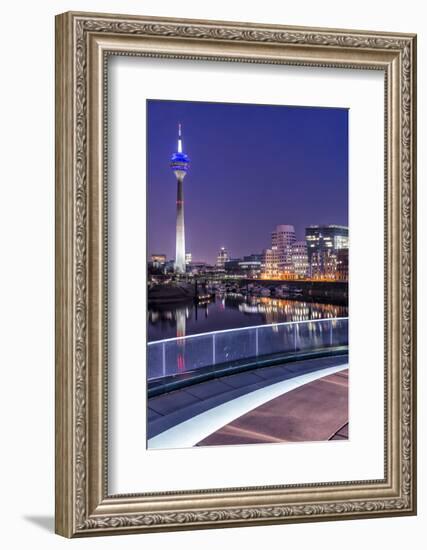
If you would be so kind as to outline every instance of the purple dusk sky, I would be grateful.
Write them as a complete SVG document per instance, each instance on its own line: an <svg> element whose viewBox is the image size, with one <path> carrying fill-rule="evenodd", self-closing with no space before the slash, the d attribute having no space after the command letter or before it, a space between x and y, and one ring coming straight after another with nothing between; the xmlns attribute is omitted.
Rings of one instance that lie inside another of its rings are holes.
<svg viewBox="0 0 427 550"><path fill-rule="evenodd" d="M148 254L164 252L169 260L175 257L176 179L169 165L171 154L177 150L177 124L182 123L183 149L190 157L190 168L184 180L186 251L192 253L194 261L215 262L219 247L225 246L233 258L259 252L271 246L271 233L277 224L290 224L295 226L297 240L303 240L305 227L314 224L333 224L348 225L348 109L148 100L147 107L148 179L147 183L148 233Z"/></svg>

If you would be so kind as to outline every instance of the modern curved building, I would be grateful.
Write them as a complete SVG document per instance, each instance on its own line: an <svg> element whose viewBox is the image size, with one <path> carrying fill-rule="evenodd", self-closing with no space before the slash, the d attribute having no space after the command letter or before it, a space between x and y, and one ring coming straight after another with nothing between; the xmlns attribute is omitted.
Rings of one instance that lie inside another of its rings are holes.
<svg viewBox="0 0 427 550"><path fill-rule="evenodd" d="M185 273L186 269L185 235L184 206L183 180L188 170L190 161L188 155L183 152L181 125L180 123L178 126L178 144L177 151L172 155L170 165L177 179L177 201L176 238L175 273Z"/></svg>

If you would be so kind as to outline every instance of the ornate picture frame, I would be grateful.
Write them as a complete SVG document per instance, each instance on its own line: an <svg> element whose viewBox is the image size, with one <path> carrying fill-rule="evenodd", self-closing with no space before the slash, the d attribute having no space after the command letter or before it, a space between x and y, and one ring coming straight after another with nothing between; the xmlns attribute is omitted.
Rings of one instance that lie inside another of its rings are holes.
<svg viewBox="0 0 427 550"><path fill-rule="evenodd" d="M229 22L187 20L69 12L56 17L56 511L56 532L66 537L209 528L406 515L416 514L416 186L416 36L411 34L304 28ZM106 165L107 143L106 118L107 87L106 61L111 55L251 63L266 63L314 67L381 70L385 77L384 116L385 208L385 419L384 479L292 485L117 495L108 493L107 364L108 349L107 328Z"/></svg>

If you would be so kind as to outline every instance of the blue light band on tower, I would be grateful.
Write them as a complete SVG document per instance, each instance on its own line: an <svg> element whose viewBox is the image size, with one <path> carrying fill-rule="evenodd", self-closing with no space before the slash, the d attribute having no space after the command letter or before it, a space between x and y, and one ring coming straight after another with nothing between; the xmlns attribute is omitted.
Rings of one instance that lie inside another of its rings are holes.
<svg viewBox="0 0 427 550"><path fill-rule="evenodd" d="M185 258L185 236L184 207L183 180L188 170L190 161L188 156L183 151L182 141L181 124L178 124L178 150L172 155L170 165L177 179L177 207L176 230L176 245L175 268L175 272L180 274L185 273L186 269Z"/></svg>

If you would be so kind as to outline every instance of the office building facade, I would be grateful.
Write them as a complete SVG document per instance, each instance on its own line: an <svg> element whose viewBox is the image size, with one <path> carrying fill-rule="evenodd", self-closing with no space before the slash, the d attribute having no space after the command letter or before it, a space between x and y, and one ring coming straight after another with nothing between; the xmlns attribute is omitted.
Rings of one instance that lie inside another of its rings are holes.
<svg viewBox="0 0 427 550"><path fill-rule="evenodd" d="M277 225L275 229L272 233L272 245L271 249L275 252L277 259L278 269L281 274L292 274L292 247L296 240L294 226L290 225Z"/></svg>
<svg viewBox="0 0 427 550"><path fill-rule="evenodd" d="M308 263L307 246L305 241L295 241L292 246L291 252L292 274L297 278L306 278L308 271Z"/></svg>
<svg viewBox="0 0 427 550"><path fill-rule="evenodd" d="M308 227L305 231L306 237L308 264L308 276L313 279L338 280L338 262L338 254L343 262L345 254L338 251L349 249L349 238L348 227L336 225L318 225ZM344 273L343 264L340 268L340 273ZM348 276L348 259L347 261L347 278Z"/></svg>
<svg viewBox="0 0 427 550"><path fill-rule="evenodd" d="M229 259L229 254L226 248L225 247L221 247L218 254L216 264L217 268L222 269L226 268L225 267L226 262L228 262L230 258Z"/></svg>

